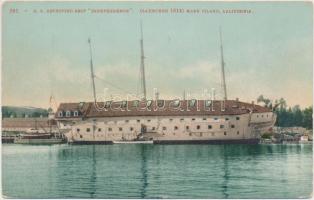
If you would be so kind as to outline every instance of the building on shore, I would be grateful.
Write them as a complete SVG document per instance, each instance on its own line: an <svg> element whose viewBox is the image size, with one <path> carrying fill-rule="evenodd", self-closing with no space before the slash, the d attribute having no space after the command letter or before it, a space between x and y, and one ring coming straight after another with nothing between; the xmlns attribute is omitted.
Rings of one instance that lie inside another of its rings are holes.
<svg viewBox="0 0 314 200"><path fill-rule="evenodd" d="M2 121L2 132L5 133L12 133L29 132L32 130L37 130L40 132L50 131L50 127L53 131L57 131L58 129L56 121L51 119L45 118L3 118Z"/></svg>

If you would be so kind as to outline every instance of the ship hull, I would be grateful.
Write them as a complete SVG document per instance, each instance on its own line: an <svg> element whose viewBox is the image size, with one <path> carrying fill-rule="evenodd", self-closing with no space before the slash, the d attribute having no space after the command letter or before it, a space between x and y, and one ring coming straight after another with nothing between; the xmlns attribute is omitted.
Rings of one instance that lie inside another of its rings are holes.
<svg viewBox="0 0 314 200"><path fill-rule="evenodd" d="M72 144L85 145L109 145L113 144L113 141L72 141L68 143Z"/></svg>
<svg viewBox="0 0 314 200"><path fill-rule="evenodd" d="M233 139L215 140L156 140L152 143L157 144L211 144L215 145L220 144L257 144L259 143L259 139L255 139L255 138L253 139Z"/></svg>
<svg viewBox="0 0 314 200"><path fill-rule="evenodd" d="M180 144L211 144L215 145L222 144L257 144L259 143L259 139L257 139L253 138L255 139L237 139L217 140L156 140L148 142L151 144L152 143L157 145L160 144L160 145L167 144L175 144L173 145ZM143 142L141 141L118 142L112 141L72 141L71 144L91 144L89 145L98 144L107 144L107 145L124 143L127 144L131 143L134 144L143 144Z"/></svg>
<svg viewBox="0 0 314 200"><path fill-rule="evenodd" d="M14 141L15 144L26 144L43 145L56 144L60 144L65 143L65 140L60 138L41 139L37 139L21 138L16 138Z"/></svg>

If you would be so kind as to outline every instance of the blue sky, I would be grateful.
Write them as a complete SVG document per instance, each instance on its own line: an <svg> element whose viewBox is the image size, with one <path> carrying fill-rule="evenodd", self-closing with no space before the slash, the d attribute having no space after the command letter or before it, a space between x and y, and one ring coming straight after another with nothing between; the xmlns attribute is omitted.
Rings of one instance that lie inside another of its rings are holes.
<svg viewBox="0 0 314 200"><path fill-rule="evenodd" d="M153 96L153 88L158 88L162 98L169 98L176 96L182 96L183 90L198 94L204 89L216 88L220 92L220 75L219 26L222 26L227 87L229 99L238 98L249 103L261 94L272 99L285 98L289 105L299 104L303 107L312 105L312 64L313 60L312 39L312 5L308 2L230 2L226 3L214 2L76 2L8 2L3 6L2 23L2 104L48 107L51 93L58 102L92 101L92 95L89 66L88 37L92 38L95 74L118 87L136 94L138 86L140 59L140 19L143 23L146 73L148 95ZM142 8L222 9L250 9L252 14L145 14L139 12ZM98 14L92 13L72 14L31 13L35 9L51 9L53 8L83 9L94 8L121 8L132 9L126 14ZM126 94L100 80L96 80L97 93L101 93L105 87L113 94ZM19 13L13 14L8 11L13 8L19 9Z"/></svg>

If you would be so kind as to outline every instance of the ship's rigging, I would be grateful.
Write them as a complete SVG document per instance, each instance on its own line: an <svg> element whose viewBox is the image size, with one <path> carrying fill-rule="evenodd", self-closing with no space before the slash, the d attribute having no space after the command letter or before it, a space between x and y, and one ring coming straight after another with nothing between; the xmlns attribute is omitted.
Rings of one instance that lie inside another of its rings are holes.
<svg viewBox="0 0 314 200"><path fill-rule="evenodd" d="M220 42L221 58L221 84L222 90L224 94L224 100L227 100L227 91L226 87L225 74L225 65L223 51L222 36L221 27L219 28Z"/></svg>
<svg viewBox="0 0 314 200"><path fill-rule="evenodd" d="M146 86L145 67L145 61L144 63L145 57L144 52L143 31L142 22L140 22L140 31L141 35L140 42L141 53L140 60L140 71L139 75L140 79L140 87L141 93L139 96L138 94L134 95L133 96L137 98L141 98L143 100L147 100ZM129 94L129 91L117 86L114 84L100 77L96 76L94 72L93 59L91 41L90 37L88 40L89 45L90 57L90 64L91 76L93 95L93 99L96 104L97 100L95 84L95 78L96 78L113 87L125 93ZM220 26L219 30L220 42L221 64L221 89L223 93L223 100L227 100L227 89L225 77L225 64L223 50L222 32ZM184 90L184 100L186 95ZM159 97L159 92L158 95Z"/></svg>

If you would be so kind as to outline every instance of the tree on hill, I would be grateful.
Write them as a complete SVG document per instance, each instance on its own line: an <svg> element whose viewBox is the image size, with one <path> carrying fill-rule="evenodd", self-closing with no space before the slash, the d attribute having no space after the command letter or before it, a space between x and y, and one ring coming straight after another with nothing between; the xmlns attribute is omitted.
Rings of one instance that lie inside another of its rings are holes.
<svg viewBox="0 0 314 200"><path fill-rule="evenodd" d="M277 99L274 101L274 105L272 105L272 101L270 99L266 98L262 95L260 95L257 99L258 104L259 103L263 103L265 107L271 108L276 113L277 117L276 123L275 124L276 126L285 127L299 126L304 127L308 129L312 129L313 127L313 121L312 123L313 117L312 119L313 111L312 106L309 107L302 110L299 105L296 105L291 108L292 107L287 107L287 103L285 99L283 98Z"/></svg>

